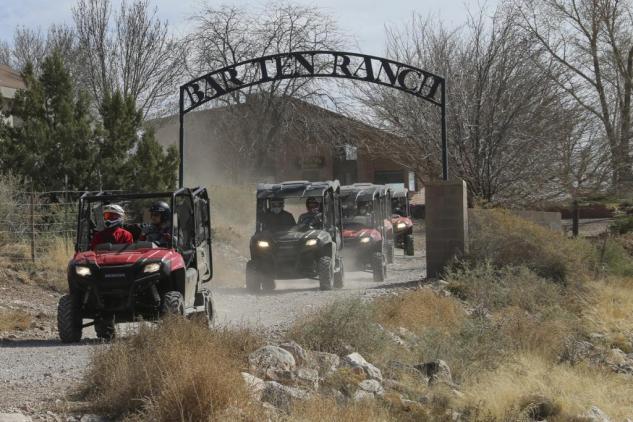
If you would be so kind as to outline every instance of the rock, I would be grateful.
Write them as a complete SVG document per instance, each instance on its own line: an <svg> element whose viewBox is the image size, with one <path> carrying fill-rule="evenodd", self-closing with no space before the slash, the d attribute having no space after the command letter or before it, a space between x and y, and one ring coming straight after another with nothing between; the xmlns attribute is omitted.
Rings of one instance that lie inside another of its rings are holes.
<svg viewBox="0 0 633 422"><path fill-rule="evenodd" d="M403 393L408 391L408 389L405 385L400 382L394 380L388 379L383 380L383 385L385 389L392 390L401 393Z"/></svg>
<svg viewBox="0 0 633 422"><path fill-rule="evenodd" d="M451 373L450 368L445 361L441 360L436 360L422 364L413 366L424 375L429 378L429 385L431 385L442 382L448 384L452 384L452 377Z"/></svg>
<svg viewBox="0 0 633 422"><path fill-rule="evenodd" d="M291 377L291 372L296 368L296 363L292 354L286 350L276 346L268 345L258 349L249 355L249 359L250 371L261 378L275 380L285 380Z"/></svg>
<svg viewBox="0 0 633 422"><path fill-rule="evenodd" d="M361 381L358 386L361 390L374 394L379 395L383 395L384 393L384 389L380 382L376 380L372 379Z"/></svg>
<svg viewBox="0 0 633 422"><path fill-rule="evenodd" d="M358 389L354 394L352 398L355 401L373 400L376 397L372 393L362 390Z"/></svg>
<svg viewBox="0 0 633 422"><path fill-rule="evenodd" d="M368 378L377 380L382 382L382 374L380 370L376 367L368 362L358 353L351 353L343 358L343 363L347 366L353 368L361 368L365 374Z"/></svg>
<svg viewBox="0 0 633 422"><path fill-rule="evenodd" d="M611 421L609 417L600 409L596 406L591 406L590 410L587 412L585 416L592 422L609 422Z"/></svg>
<svg viewBox="0 0 633 422"><path fill-rule="evenodd" d="M295 381L297 385L312 389L313 390L318 390L319 380L319 374L316 369L304 368L299 368L295 373Z"/></svg>
<svg viewBox="0 0 633 422"><path fill-rule="evenodd" d="M299 388L286 386L274 381L266 381L261 400L269 403L280 409L288 410L293 402L310 398L310 394L306 391Z"/></svg>
<svg viewBox="0 0 633 422"><path fill-rule="evenodd" d="M320 377L323 378L336 371L340 364L340 360L339 356L330 353L322 352L313 352L308 352L308 361L306 362L306 366L317 370Z"/></svg>
<svg viewBox="0 0 633 422"><path fill-rule="evenodd" d="M31 422L32 418L28 416L24 415L20 413L0 413L0 422Z"/></svg>
<svg viewBox="0 0 633 422"><path fill-rule="evenodd" d="M80 418L80 422L107 422L110 420L109 419L103 416L98 415L94 414L85 414Z"/></svg>
<svg viewBox="0 0 633 422"><path fill-rule="evenodd" d="M292 341L281 344L280 347L292 354L294 358L297 365L301 366L305 364L308 358L308 354L306 350L302 348L299 344L293 341Z"/></svg>
<svg viewBox="0 0 633 422"><path fill-rule="evenodd" d="M261 379L243 371L241 374L248 388L252 398L257 401L261 400L262 393L265 387L265 382Z"/></svg>
<svg viewBox="0 0 633 422"><path fill-rule="evenodd" d="M103 416L98 415L94 414L85 414L80 418L80 422L109 422L109 419Z"/></svg>
<svg viewBox="0 0 633 422"><path fill-rule="evenodd" d="M609 364L616 365L624 365L626 364L628 360L627 356L623 351L618 348L614 348L609 351L607 361Z"/></svg>

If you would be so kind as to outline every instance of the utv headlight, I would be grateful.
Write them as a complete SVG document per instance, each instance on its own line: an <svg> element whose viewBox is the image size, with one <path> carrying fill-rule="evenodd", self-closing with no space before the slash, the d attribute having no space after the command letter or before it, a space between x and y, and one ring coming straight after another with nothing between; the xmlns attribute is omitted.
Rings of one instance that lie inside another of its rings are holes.
<svg viewBox="0 0 633 422"><path fill-rule="evenodd" d="M160 263L151 263L144 266L143 273L154 273L159 271L160 269Z"/></svg>
<svg viewBox="0 0 633 422"><path fill-rule="evenodd" d="M257 246L260 248L266 248L270 247L270 243L267 241L261 240L257 242Z"/></svg>
<svg viewBox="0 0 633 422"><path fill-rule="evenodd" d="M76 266L75 269L76 274L82 277L86 277L91 275L91 270L89 267L83 266Z"/></svg>
<svg viewBox="0 0 633 422"><path fill-rule="evenodd" d="M318 241L317 239L311 239L307 240L305 245L308 246L313 246L317 245Z"/></svg>
<svg viewBox="0 0 633 422"><path fill-rule="evenodd" d="M362 237L360 240L361 243L369 243L371 239L368 235L367 237Z"/></svg>
<svg viewBox="0 0 633 422"><path fill-rule="evenodd" d="M402 230L402 229L406 228L406 224L402 222L401 222L397 224L397 228L398 230Z"/></svg>

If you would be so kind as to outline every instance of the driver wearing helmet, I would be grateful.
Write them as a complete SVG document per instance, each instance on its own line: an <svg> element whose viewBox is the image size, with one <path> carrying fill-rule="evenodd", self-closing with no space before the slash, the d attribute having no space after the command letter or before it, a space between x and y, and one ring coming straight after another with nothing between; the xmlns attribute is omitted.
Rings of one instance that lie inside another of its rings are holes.
<svg viewBox="0 0 633 422"><path fill-rule="evenodd" d="M317 228L322 225L322 209L321 202L315 197L309 197L306 201L306 206L307 212L300 215L298 222L298 225Z"/></svg>
<svg viewBox="0 0 633 422"><path fill-rule="evenodd" d="M294 227L296 223L293 215L289 212L284 210L284 198L274 198L270 200L270 210L265 213L262 220L263 224L263 229L274 232L286 230Z"/></svg>
<svg viewBox="0 0 633 422"><path fill-rule="evenodd" d="M103 217L105 229L94 234L90 244L90 249L94 250L97 245L105 243L118 244L129 244L133 243L133 237L131 233L122 227L125 216L125 212L123 208L116 204L108 204L103 207Z"/></svg>
<svg viewBox="0 0 633 422"><path fill-rule="evenodd" d="M143 225L143 234L140 239L155 243L159 246L168 246L172 238L171 231L171 218L172 214L169 205L163 201L157 201L149 208L150 214L151 224L147 224Z"/></svg>

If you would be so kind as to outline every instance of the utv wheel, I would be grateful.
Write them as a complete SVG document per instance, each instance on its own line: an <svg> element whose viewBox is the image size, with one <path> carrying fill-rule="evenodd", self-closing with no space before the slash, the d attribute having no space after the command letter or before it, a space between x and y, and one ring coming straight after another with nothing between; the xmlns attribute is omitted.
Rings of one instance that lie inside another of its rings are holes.
<svg viewBox="0 0 633 422"><path fill-rule="evenodd" d="M383 282L386 277L386 264L384 256L381 252L376 252L372 257L371 265L373 274L373 278L374 282Z"/></svg>
<svg viewBox="0 0 633 422"><path fill-rule="evenodd" d="M82 334L82 320L80 310L80 306L78 298L71 294L68 294L61 297L58 304L58 315L57 313L58 330L59 336L62 342L67 343L77 342L81 340Z"/></svg>
<svg viewBox="0 0 633 422"><path fill-rule="evenodd" d="M408 233L405 237L404 242L404 251L405 255L409 256L413 256L414 254L414 248L413 235Z"/></svg>
<svg viewBox="0 0 633 422"><path fill-rule="evenodd" d="M184 316L184 301L182 296L180 292L176 291L170 291L165 294L163 300L162 311L163 315L175 315Z"/></svg>
<svg viewBox="0 0 633 422"><path fill-rule="evenodd" d="M190 318L193 321L207 327L207 328L211 328L213 324L215 316L213 301L211 294L204 294L204 311L193 313Z"/></svg>
<svg viewBox="0 0 633 422"><path fill-rule="evenodd" d="M95 330L97 337L106 340L110 340L114 339L115 335L115 324L113 318L101 319L95 320Z"/></svg>
<svg viewBox="0 0 633 422"><path fill-rule="evenodd" d="M328 256L324 256L319 259L318 264L318 271L320 286L320 290L331 290L333 285L334 271L333 272L332 258Z"/></svg>
<svg viewBox="0 0 633 422"><path fill-rule="evenodd" d="M344 264L343 260L339 258L338 261L339 265L338 266L339 270L334 274L334 288L339 289L343 287L344 283Z"/></svg>
<svg viewBox="0 0 633 422"><path fill-rule="evenodd" d="M275 280L272 276L265 274L260 274L261 284L262 290L265 291L271 291L275 290L276 286Z"/></svg>
<svg viewBox="0 0 633 422"><path fill-rule="evenodd" d="M260 292L261 288L261 284L256 269L255 265L252 260L246 263L245 279L246 287L249 292L256 293Z"/></svg>

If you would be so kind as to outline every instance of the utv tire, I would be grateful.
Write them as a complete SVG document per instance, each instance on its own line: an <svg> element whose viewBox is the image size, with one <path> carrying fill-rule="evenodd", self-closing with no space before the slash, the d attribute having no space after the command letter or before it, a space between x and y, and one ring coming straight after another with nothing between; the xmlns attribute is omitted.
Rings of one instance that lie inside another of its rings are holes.
<svg viewBox="0 0 633 422"><path fill-rule="evenodd" d="M384 256L381 252L376 252L372 257L371 265L373 274L373 278L374 282L384 282L386 275L386 264Z"/></svg>
<svg viewBox="0 0 633 422"><path fill-rule="evenodd" d="M98 338L106 340L110 340L114 339L115 335L115 324L113 319L100 319L95 321L95 326L94 324L96 334Z"/></svg>
<svg viewBox="0 0 633 422"><path fill-rule="evenodd" d="M409 256L413 256L414 254L414 246L413 235L411 234L407 234L406 236L405 234L404 245L404 251L405 255Z"/></svg>
<svg viewBox="0 0 633 422"><path fill-rule="evenodd" d="M162 311L163 315L173 315L184 316L184 301L181 293L177 291L169 291L164 295L162 307Z"/></svg>
<svg viewBox="0 0 633 422"><path fill-rule="evenodd" d="M70 343L80 341L82 336L82 320L80 310L80 304L78 298L71 294L68 294L61 297L58 304L58 312L57 317L59 337L63 343Z"/></svg>
<svg viewBox="0 0 633 422"><path fill-rule="evenodd" d="M252 293L259 293L261 289L261 283L257 273L255 265L252 260L246 263L245 282L247 290Z"/></svg>
<svg viewBox="0 0 633 422"><path fill-rule="evenodd" d="M333 270L332 259L330 256L324 256L319 259L318 264L318 271L320 287L320 290L331 290L333 286L334 272Z"/></svg>
<svg viewBox="0 0 633 422"><path fill-rule="evenodd" d="M215 308L213 302L212 296L209 291L209 293L204 295L204 311L193 313L190 318L193 321L199 324L208 328L211 328L213 324L215 316Z"/></svg>
<svg viewBox="0 0 633 422"><path fill-rule="evenodd" d="M344 283L344 264L343 260L339 258L338 260L339 266L338 264L339 269L334 275L334 288L336 289L340 289L343 287Z"/></svg>

